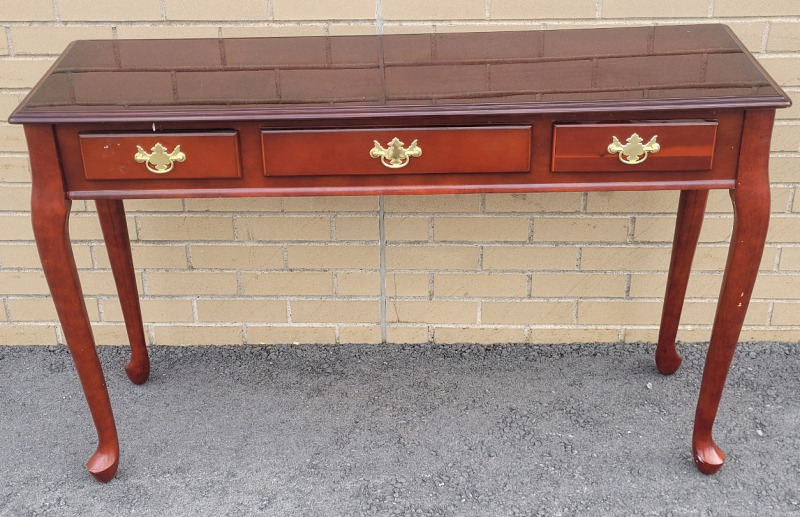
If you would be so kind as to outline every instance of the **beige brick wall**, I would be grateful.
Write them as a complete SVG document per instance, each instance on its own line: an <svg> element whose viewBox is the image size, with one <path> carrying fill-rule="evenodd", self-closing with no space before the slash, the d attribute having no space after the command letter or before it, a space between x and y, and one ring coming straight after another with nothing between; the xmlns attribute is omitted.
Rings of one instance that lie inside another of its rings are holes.
<svg viewBox="0 0 800 517"><path fill-rule="evenodd" d="M636 193L501 194L454 196L133 201L126 204L148 341L155 344L326 343L379 343L385 331L388 342L529 342L534 343L655 341L678 195L674 192ZM63 339L37 259L29 218L30 176L21 128L6 123L7 116L71 39L101 38L230 37L544 29L717 21L729 24L798 105L778 113L772 150L773 218L766 248L742 340L800 340L800 200L796 200L800 174L800 1L682 0L649 4L644 16L625 0L498 0L301 2L294 0L231 0L220 10L219 2L175 0L110 1L70 0L28 0L0 4L0 344L53 344ZM71 224L75 251L98 344L122 344L126 336L93 203L77 202ZM725 192L713 192L689 288L685 320L678 338L690 341L707 341L731 229L730 202ZM381 314L381 255L386 261L386 315ZM383 213L386 244L382 250L378 225Z"/></svg>

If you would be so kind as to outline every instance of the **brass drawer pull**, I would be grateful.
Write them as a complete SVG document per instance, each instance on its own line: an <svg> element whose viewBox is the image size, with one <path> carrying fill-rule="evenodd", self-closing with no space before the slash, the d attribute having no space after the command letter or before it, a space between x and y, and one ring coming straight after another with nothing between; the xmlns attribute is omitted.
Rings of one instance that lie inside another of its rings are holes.
<svg viewBox="0 0 800 517"><path fill-rule="evenodd" d="M395 137L391 141L388 145L388 148L383 148L378 141L374 141L374 146L370 151L370 156L374 158L380 158L384 166L395 169L403 167L407 165L411 157L419 157L422 153L422 149L417 146L416 138L407 149L403 147L404 143Z"/></svg>
<svg viewBox="0 0 800 517"><path fill-rule="evenodd" d="M641 163L647 159L649 153L657 153L660 149L660 144L656 143L657 135L653 136L648 143L642 145L643 140L635 133L626 140L628 144L622 145L616 136L612 136L612 142L608 147L608 152L612 154L618 154L620 161L624 163L633 165Z"/></svg>
<svg viewBox="0 0 800 517"><path fill-rule="evenodd" d="M156 143L151 149L151 154L146 153L141 146L136 145L138 150L134 157L136 163L144 163L149 171L158 174L164 174L170 172L173 168L175 162L181 162L185 161L186 157L184 153L180 151L180 145L177 145L171 153L166 153L167 149L160 143Z"/></svg>

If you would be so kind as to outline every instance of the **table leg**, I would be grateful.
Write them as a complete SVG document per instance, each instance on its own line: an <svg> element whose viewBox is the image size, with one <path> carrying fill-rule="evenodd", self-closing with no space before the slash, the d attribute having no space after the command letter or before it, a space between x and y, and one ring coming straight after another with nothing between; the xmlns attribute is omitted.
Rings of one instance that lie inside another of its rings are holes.
<svg viewBox="0 0 800 517"><path fill-rule="evenodd" d="M708 190L685 190L681 192L674 237L669 271L655 360L658 370L665 375L671 375L679 368L682 359L674 346L692 264L703 221L708 194Z"/></svg>
<svg viewBox="0 0 800 517"><path fill-rule="evenodd" d="M86 465L89 471L99 481L106 482L113 478L118 467L119 455L118 439L107 388L95 344L73 255L68 226L71 202L66 197L52 127L45 125L25 127L33 175L32 204L31 212L34 234L44 273L53 298L60 322L89 406L98 435L98 447Z"/></svg>
<svg viewBox="0 0 800 517"><path fill-rule="evenodd" d="M138 292L132 258L123 200L96 200L97 209L111 266L115 281L131 348L131 361L124 367L129 379L136 384L142 384L149 378L150 366L143 326Z"/></svg>
<svg viewBox="0 0 800 517"><path fill-rule="evenodd" d="M718 471L725 460L725 454L712 439L712 430L728 371L733 357L754 285L765 243L770 211L770 198L768 172L769 143L774 117L774 111L753 111L746 114L741 147L736 187L731 193L734 210L734 224L728 256L702 380L694 424L693 445L694 460L699 470L707 475Z"/></svg>

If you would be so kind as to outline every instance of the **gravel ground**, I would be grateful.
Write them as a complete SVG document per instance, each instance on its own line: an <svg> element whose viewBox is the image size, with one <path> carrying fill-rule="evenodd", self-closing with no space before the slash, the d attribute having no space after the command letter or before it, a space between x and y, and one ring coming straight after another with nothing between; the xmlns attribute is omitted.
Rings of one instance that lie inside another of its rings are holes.
<svg viewBox="0 0 800 517"><path fill-rule="evenodd" d="M705 350L701 345L683 345L684 365L673 377L663 377L654 370L652 345L483 346L407 346L151 347L153 371L147 385L133 386L124 375L127 349L107 346L100 349L120 433L121 463L116 479L105 485L95 482L83 467L96 446L94 432L69 354L64 347L0 347L0 515L207 515L342 516L372 515L483 516L506 515L800 515L800 344L762 343L741 346L733 364L714 435L729 457L717 475L704 477L693 467L690 451L691 428Z"/></svg>

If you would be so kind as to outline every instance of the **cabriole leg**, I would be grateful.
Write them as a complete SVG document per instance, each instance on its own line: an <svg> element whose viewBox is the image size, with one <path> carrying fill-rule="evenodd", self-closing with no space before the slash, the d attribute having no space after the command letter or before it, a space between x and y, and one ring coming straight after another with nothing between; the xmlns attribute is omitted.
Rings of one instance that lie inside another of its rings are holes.
<svg viewBox="0 0 800 517"><path fill-rule="evenodd" d="M97 200L96 205L112 270L116 285L131 348L131 361L124 367L129 379L136 384L142 384L149 378L150 366L143 327L139 298L131 252L130 242L126 223L124 207L122 200Z"/></svg>
<svg viewBox="0 0 800 517"><path fill-rule="evenodd" d="M672 375L679 367L682 360L675 347L675 341L693 260L703 221L708 194L708 190L685 190L681 192L676 222L669 272L655 359L658 370L665 375Z"/></svg>

